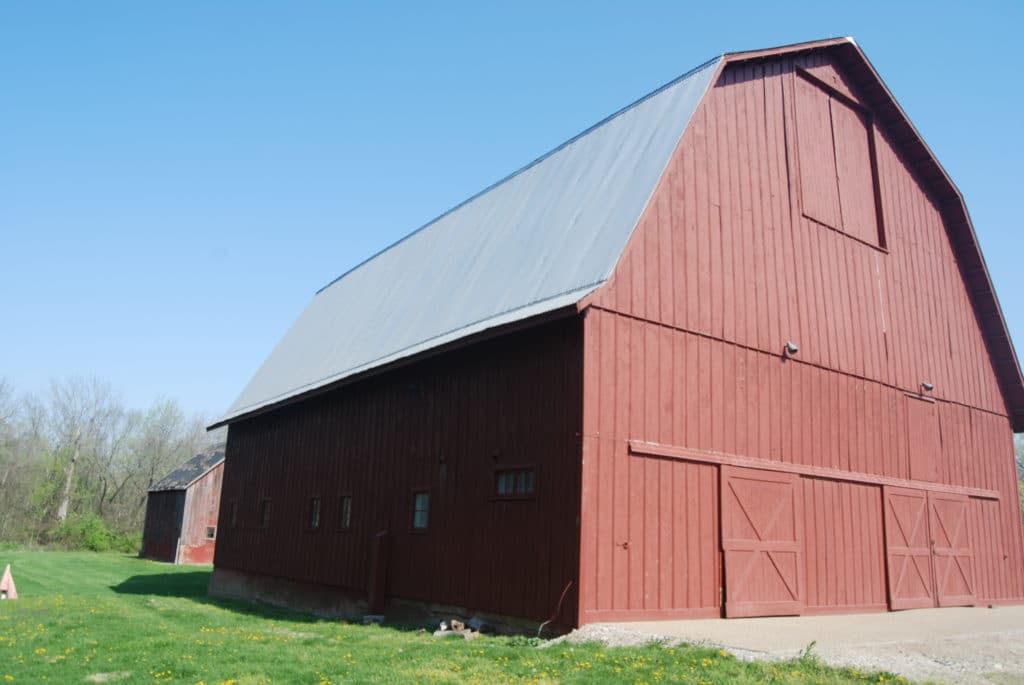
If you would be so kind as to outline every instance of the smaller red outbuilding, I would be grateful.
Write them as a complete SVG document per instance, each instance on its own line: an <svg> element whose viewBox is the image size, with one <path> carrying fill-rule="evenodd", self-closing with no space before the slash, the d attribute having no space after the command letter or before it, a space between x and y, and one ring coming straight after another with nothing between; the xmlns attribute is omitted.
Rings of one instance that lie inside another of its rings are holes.
<svg viewBox="0 0 1024 685"><path fill-rule="evenodd" d="M143 536L141 556L162 561L184 564L212 564L217 534L217 522L223 474L224 456L224 445L220 444L199 454L159 481L149 490Z"/></svg>

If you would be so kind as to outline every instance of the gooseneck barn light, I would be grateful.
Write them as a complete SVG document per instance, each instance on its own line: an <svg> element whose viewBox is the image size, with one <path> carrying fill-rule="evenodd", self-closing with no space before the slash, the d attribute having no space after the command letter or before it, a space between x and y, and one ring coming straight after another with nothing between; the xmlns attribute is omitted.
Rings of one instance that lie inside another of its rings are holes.
<svg viewBox="0 0 1024 685"><path fill-rule="evenodd" d="M791 356L795 355L799 352L799 348L797 344L791 341L787 341L785 345L785 353Z"/></svg>

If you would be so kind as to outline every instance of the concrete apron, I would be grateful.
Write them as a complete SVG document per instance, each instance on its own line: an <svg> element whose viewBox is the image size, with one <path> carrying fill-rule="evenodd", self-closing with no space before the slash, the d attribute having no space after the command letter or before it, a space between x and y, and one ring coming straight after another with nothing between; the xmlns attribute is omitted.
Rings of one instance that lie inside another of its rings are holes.
<svg viewBox="0 0 1024 685"><path fill-rule="evenodd" d="M965 607L911 610L880 613L782 617L635 622L599 624L610 628L692 643L701 643L724 647L740 652L753 652L776 658L786 658L797 655L813 642L815 654L851 647L909 642L930 642L960 637L979 637L985 634L998 634L1024 631L1024 605L987 608Z"/></svg>

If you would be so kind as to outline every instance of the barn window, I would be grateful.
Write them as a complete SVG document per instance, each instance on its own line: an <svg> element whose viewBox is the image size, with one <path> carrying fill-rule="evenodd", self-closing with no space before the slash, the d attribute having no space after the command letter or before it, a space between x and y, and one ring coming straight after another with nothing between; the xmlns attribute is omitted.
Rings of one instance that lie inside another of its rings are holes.
<svg viewBox="0 0 1024 685"><path fill-rule="evenodd" d="M535 494L536 482L536 476L534 468L516 468L495 471L495 495L499 498L522 498L531 497Z"/></svg>
<svg viewBox="0 0 1024 685"><path fill-rule="evenodd" d="M270 524L271 506L271 500L266 498L262 500L260 510L260 525L264 528L268 528Z"/></svg>
<svg viewBox="0 0 1024 685"><path fill-rule="evenodd" d="M216 536L216 526L206 526L206 534L205 536L207 540L214 540Z"/></svg>
<svg viewBox="0 0 1024 685"><path fill-rule="evenodd" d="M229 519L231 527L235 527L237 524L238 504L237 500L233 499L229 503Z"/></svg>
<svg viewBox="0 0 1024 685"><path fill-rule="evenodd" d="M429 522L429 511L430 497L429 492L416 492L413 497L414 501L413 514L413 528L420 530L427 529Z"/></svg>
<svg viewBox="0 0 1024 685"><path fill-rule="evenodd" d="M321 501L319 497L312 497L309 502L309 525L310 529L315 530L319 528L320 519Z"/></svg>
<svg viewBox="0 0 1024 685"><path fill-rule="evenodd" d="M339 526L343 529L348 529L351 527L352 497L349 495L344 495L340 497L339 519Z"/></svg>
<svg viewBox="0 0 1024 685"><path fill-rule="evenodd" d="M796 144L800 170L800 194L803 214L814 221L845 233L861 241L875 245L883 245L877 204L876 177L870 115L843 96L820 84L813 76L799 72L795 82Z"/></svg>

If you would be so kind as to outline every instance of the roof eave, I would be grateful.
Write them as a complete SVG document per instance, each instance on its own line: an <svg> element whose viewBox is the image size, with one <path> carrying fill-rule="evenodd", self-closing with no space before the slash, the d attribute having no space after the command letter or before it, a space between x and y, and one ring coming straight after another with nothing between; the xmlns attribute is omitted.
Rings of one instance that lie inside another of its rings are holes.
<svg viewBox="0 0 1024 685"><path fill-rule="evenodd" d="M408 356L402 357L381 365L371 367L363 371L342 377L330 383L285 397L278 401L258 406L248 411L226 416L207 427L208 431L250 419L363 380L414 364L426 359L519 330L533 327L544 323L577 315L578 311L575 302L558 308L537 314L528 318L514 321L458 338L441 345L429 348Z"/></svg>

